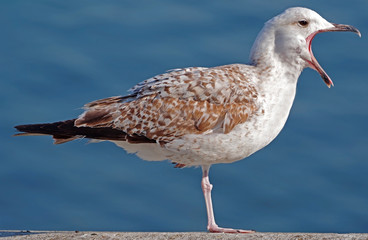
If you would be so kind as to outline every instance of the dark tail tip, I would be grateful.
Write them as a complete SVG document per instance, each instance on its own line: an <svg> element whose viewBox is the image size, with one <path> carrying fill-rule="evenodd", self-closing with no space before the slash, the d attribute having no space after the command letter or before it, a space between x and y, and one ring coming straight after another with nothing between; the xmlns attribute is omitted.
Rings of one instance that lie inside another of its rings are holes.
<svg viewBox="0 0 368 240"><path fill-rule="evenodd" d="M18 125L14 127L20 132L26 133L41 134L46 134L50 135L59 134L65 134L66 130L68 130L74 128L74 123L75 119L71 119L73 120L69 120L51 123L38 124L34 124Z"/></svg>
<svg viewBox="0 0 368 240"><path fill-rule="evenodd" d="M16 130L22 133L41 133L39 132L40 130L40 125L44 125L42 124L28 124L26 125L18 125L14 127Z"/></svg>
<svg viewBox="0 0 368 240"><path fill-rule="evenodd" d="M52 135L54 139L56 144L61 143L63 143L75 139L75 134L73 134L74 123L75 119L71 119L73 120L69 120L51 123L38 124L34 124L18 125L14 127L20 132L14 135L15 136L39 135Z"/></svg>
<svg viewBox="0 0 368 240"><path fill-rule="evenodd" d="M88 138L102 140L110 140L127 141L131 143L156 143L156 141L152 139L148 139L147 137L134 134L132 135L128 135L123 131L109 127L100 127L96 128L86 127L78 127L74 126L75 119L71 119L73 120L69 120L51 123L39 124L35 124L19 125L14 127L20 132L14 135L16 136L35 135L52 135L54 139L56 144L67 142L79 138Z"/></svg>

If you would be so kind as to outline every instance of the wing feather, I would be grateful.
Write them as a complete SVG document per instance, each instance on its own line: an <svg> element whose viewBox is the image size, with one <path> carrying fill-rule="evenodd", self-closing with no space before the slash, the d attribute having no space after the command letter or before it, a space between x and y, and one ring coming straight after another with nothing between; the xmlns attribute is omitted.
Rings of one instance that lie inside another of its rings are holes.
<svg viewBox="0 0 368 240"><path fill-rule="evenodd" d="M228 133L237 125L244 122L257 111L257 89L238 64L212 68L194 68L178 69L156 76L136 85L131 90L132 94L124 97L113 97L95 101L85 105L86 110L75 122L76 127L111 127L123 131L129 135L136 135L162 142L167 142L187 134L202 134L217 131Z"/></svg>

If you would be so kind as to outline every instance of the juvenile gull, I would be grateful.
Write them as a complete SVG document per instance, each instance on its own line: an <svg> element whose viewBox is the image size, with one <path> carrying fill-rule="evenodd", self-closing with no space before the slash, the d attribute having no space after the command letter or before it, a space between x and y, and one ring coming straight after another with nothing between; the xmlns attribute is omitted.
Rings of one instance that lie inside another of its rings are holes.
<svg viewBox="0 0 368 240"><path fill-rule="evenodd" d="M349 31L360 35L360 31L352 26L330 23L309 8L290 8L265 23L252 48L250 56L250 64L233 64L209 68L194 67L172 70L144 81L131 88L129 95L106 98L85 104L85 112L75 119L53 123L22 125L14 127L19 131L18 135L34 135L41 134L52 135L56 144L64 143L78 138L86 138L111 141L130 153L134 153L144 160L153 161L169 160L176 164L174 167L201 166L203 174L201 184L204 195L208 219L207 231L214 232L237 233L248 233L253 231L218 227L215 221L211 197L212 186L209 180L209 169L212 164L234 162L245 158L269 144L279 133L285 124L294 100L298 78L304 68L309 67L316 70L329 88L334 83L318 63L312 52L311 43L315 35L322 32L341 31Z"/></svg>

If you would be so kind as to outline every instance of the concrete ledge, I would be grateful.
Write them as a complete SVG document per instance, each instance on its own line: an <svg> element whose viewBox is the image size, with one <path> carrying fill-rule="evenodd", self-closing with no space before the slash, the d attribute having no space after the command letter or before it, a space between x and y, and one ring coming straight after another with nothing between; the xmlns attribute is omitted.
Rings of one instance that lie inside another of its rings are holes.
<svg viewBox="0 0 368 240"><path fill-rule="evenodd" d="M0 230L0 236L1 240L10 239L25 239L30 240L35 239L39 240L46 239L60 240L73 239L90 239L94 240L111 239L135 239L139 240L148 239L168 239L172 240L181 239L188 240L193 239L197 240L212 239L220 240L224 239L226 240L235 239L256 240L260 239L285 240L315 240L319 239L328 240L328 239L335 240L368 240L368 234L358 234L354 233L346 234L324 233L262 233L240 234L223 234L200 232L101 232L57 231L12 231Z"/></svg>

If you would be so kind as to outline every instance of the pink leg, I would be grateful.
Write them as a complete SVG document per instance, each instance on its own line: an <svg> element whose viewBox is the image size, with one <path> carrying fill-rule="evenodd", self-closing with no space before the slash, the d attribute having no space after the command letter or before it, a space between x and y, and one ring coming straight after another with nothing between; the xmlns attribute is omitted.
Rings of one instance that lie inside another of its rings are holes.
<svg viewBox="0 0 368 240"><path fill-rule="evenodd" d="M224 228L218 227L218 226L215 221L213 209L211 196L212 184L210 184L208 175L210 166L202 166L203 175L201 184L205 200L207 211L208 220L208 224L207 228L209 232L218 233L251 233L255 231L249 230L242 230L238 229Z"/></svg>

